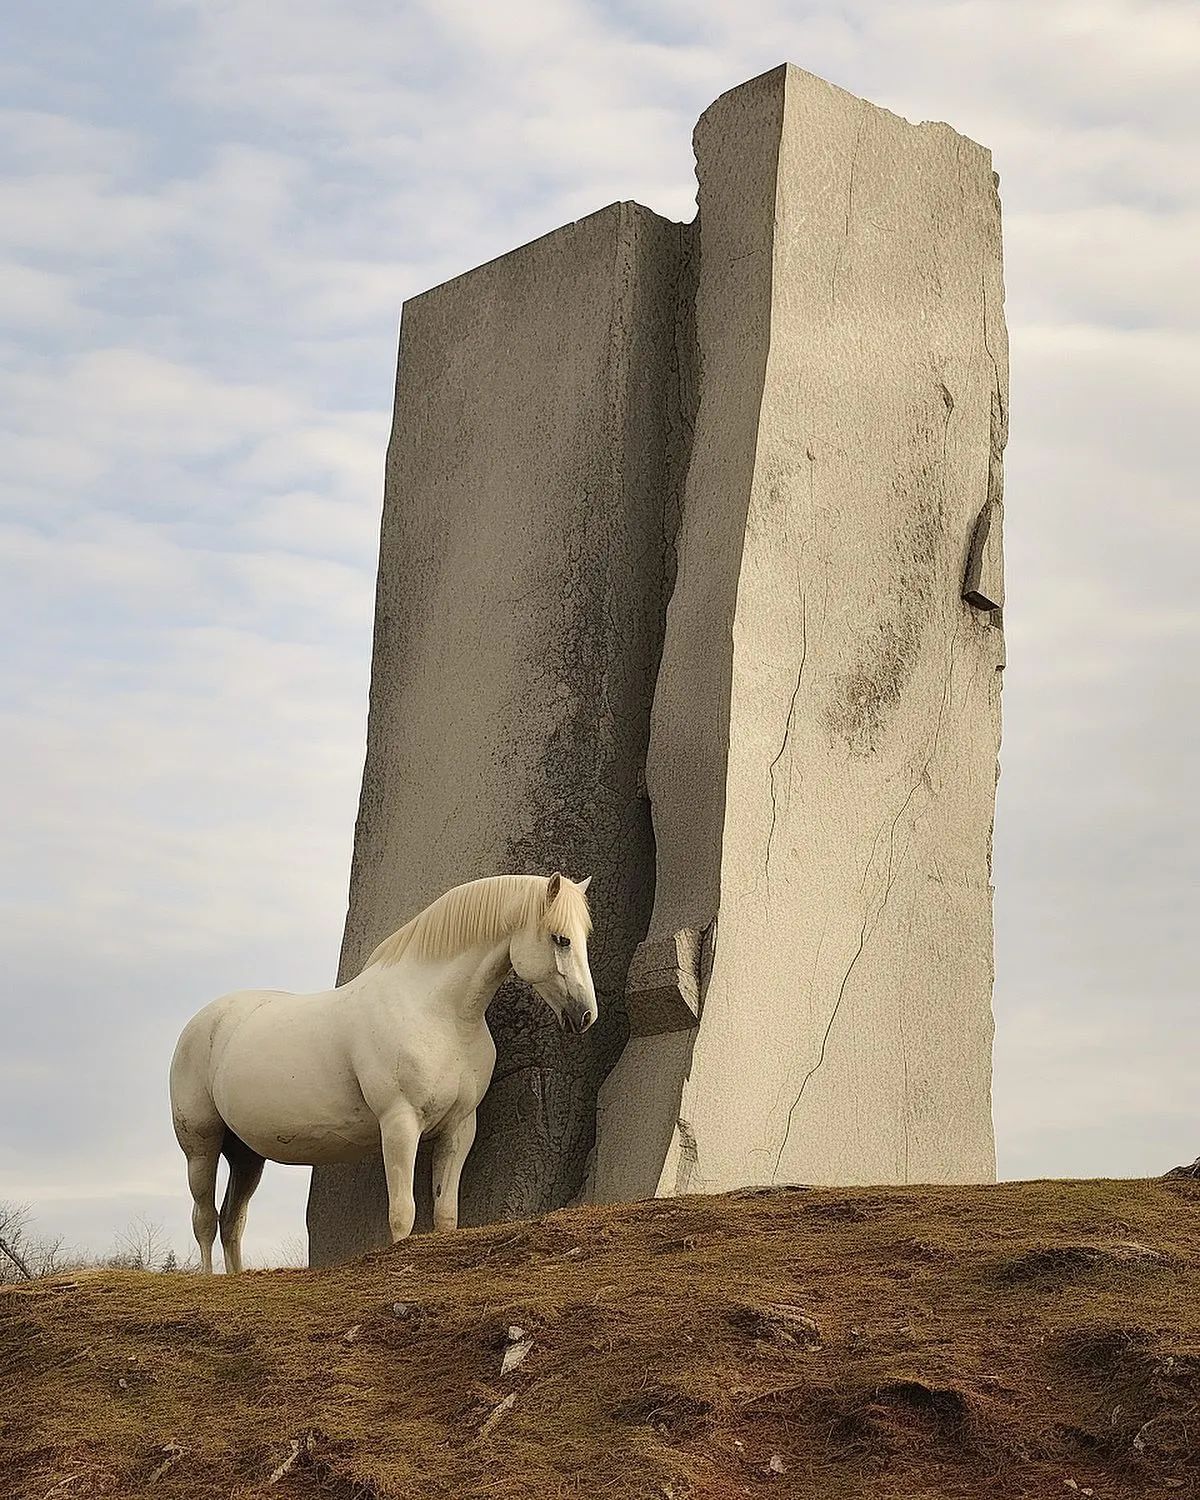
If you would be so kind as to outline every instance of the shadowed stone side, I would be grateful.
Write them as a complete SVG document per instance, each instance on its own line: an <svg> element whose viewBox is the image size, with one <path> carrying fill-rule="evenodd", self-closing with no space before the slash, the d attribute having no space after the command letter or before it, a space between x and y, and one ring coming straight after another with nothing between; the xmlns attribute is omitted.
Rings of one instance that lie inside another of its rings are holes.
<svg viewBox="0 0 1200 1500"><path fill-rule="evenodd" d="M699 406L646 768L657 844L657 889L646 951L717 918L711 970L697 1026L632 1038L601 1094L591 1195L606 1200L779 1181L841 1184L992 1179L995 1170L990 1108L992 1018L991 831L999 740L1001 467L1007 420L1007 348L1003 321L999 208L988 152L943 125L913 125L789 66L731 91L704 113L695 135L700 188L698 314Z"/></svg>
<svg viewBox="0 0 1200 1500"><path fill-rule="evenodd" d="M645 933L653 895L653 842L642 777L686 436L677 349L687 296L687 231L633 204L619 203L406 303L402 323L394 428L387 461L367 750L339 980L355 974L376 943L446 889L469 879L502 872L589 875L597 928L591 956L601 1020L584 1039L562 1035L538 999L518 985L503 988L489 1015L499 1058L463 1183L463 1223L536 1214L569 1203L581 1190L593 1141L595 1094L626 1039L623 988L631 954ZM375 1158L359 1167L315 1170L308 1213L312 1263L326 1264L388 1241L382 1167Z"/></svg>

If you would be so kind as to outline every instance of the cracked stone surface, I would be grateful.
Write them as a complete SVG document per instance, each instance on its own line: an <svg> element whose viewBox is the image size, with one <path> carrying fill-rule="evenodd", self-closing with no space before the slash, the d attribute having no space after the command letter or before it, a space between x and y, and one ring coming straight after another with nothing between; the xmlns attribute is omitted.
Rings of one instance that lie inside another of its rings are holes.
<svg viewBox="0 0 1200 1500"><path fill-rule="evenodd" d="M383 517L368 743L340 976L352 974L377 941L453 883L503 870L591 874L600 1023L585 1039L561 1037L526 991L503 990L490 1014L500 1056L464 1181L463 1222L529 1215L587 1196L603 1201L783 1181L832 1184L985 1181L995 1176L990 1106L992 946L990 867L1003 659L1002 478L1008 407L999 205L989 152L940 123L915 126L787 65L722 95L695 127L700 212L694 225L672 225L634 204L616 204L406 303ZM315 1172L309 1214L313 1261L332 1261L387 1240L382 1171L377 1163ZM707 934L699 984L679 945L684 934ZM623 1003L631 959L642 944L635 980L632 1036Z"/></svg>
<svg viewBox="0 0 1200 1500"><path fill-rule="evenodd" d="M657 882L648 943L720 917L720 934L699 1025L686 1033L632 1037L601 1091L591 1192L600 1201L780 1181L839 1184L992 1180L995 1169L990 1103L992 1020L991 833L1000 727L1002 458L1007 426L1007 344L1003 318L999 204L988 151L941 124L914 125L788 66L723 95L702 117L695 134L700 196L696 323L698 402L646 771L657 849Z"/></svg>
<svg viewBox="0 0 1200 1500"><path fill-rule="evenodd" d="M568 1204L582 1190L593 1140L596 1091L625 1041L624 986L631 953L645 933L653 892L653 842L642 776L687 435L685 394L689 231L634 204L616 204L407 302L403 313L394 428L387 459L367 748L339 979L354 974L377 943L449 886L503 871L591 875L596 934L590 951L601 1019L584 1039L560 1034L544 1006L523 985L504 988L488 1014L499 1056L462 1186L463 1223L529 1215ZM326 1264L388 1241L382 1164L375 1159L356 1167L315 1171L308 1212L311 1260Z"/></svg>

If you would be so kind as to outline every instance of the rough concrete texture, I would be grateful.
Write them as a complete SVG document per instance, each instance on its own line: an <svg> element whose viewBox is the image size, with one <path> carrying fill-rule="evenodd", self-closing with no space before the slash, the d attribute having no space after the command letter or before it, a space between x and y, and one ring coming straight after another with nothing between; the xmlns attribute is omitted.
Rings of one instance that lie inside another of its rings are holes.
<svg viewBox="0 0 1200 1500"><path fill-rule="evenodd" d="M631 955L646 927L653 894L653 842L642 776L684 452L677 329L688 232L633 204L619 203L408 302L403 311L394 427L387 460L367 749L340 979L354 974L378 941L446 889L496 872L589 875L597 932L591 958L601 1018L586 1038L563 1036L528 990L506 986L489 1014L499 1057L462 1187L463 1223L526 1215L564 1205L581 1192L592 1144L596 1091L626 1039L623 989ZM388 1240L381 1164L374 1158L359 1167L317 1169L308 1205L312 1262L327 1263Z"/></svg>
<svg viewBox="0 0 1200 1500"><path fill-rule="evenodd" d="M696 323L700 395L647 762L658 861L654 908L645 952L714 923L711 966L696 1027L632 1038L601 1093L591 1195L604 1200L777 1181L839 1184L990 1180L995 1174L990 1102L992 948L990 850L1000 723L1000 493L1008 391L998 200L988 152L940 123L915 126L789 66L727 93L701 117L695 136L700 192Z"/></svg>

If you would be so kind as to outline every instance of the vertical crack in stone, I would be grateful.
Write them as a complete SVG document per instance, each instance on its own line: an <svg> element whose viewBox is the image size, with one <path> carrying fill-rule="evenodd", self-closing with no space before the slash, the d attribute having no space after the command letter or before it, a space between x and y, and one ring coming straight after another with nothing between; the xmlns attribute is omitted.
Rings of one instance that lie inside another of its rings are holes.
<svg viewBox="0 0 1200 1500"><path fill-rule="evenodd" d="M895 860L895 837L898 824L920 788L926 781L935 755L952 689L955 649L958 642L960 626L956 625L950 643L948 669L931 744L920 773L890 823L888 856L883 894L876 911L865 916L855 950L843 975L829 1019L823 1035L817 1060L805 1075L788 1113L782 1140L776 1155L774 1177L778 1176L796 1113L809 1083L824 1063L829 1039L846 993L848 983L869 939L879 924L903 864ZM876 832L864 877L863 886L882 831L890 821L886 819Z"/></svg>
<svg viewBox="0 0 1200 1500"><path fill-rule="evenodd" d="M769 869L772 844L777 821L777 801L775 772L786 750L793 725L795 711L804 670L807 652L807 613L806 596L801 594L802 616L802 643L801 656L785 722L783 737L779 750L770 765L768 773L771 797L771 823L765 853L764 871L769 888Z"/></svg>
<svg viewBox="0 0 1200 1500"><path fill-rule="evenodd" d="M988 301L986 281L986 271L981 270L980 281L981 290L982 336L983 346L993 370L994 378L994 390L1000 414L1000 426L1002 433L1006 426L1007 418L998 363L989 343L988 334ZM1004 448L1004 440L1001 436L997 447L997 429L993 425L992 436L992 451L994 457L999 457Z"/></svg>
<svg viewBox="0 0 1200 1500"><path fill-rule="evenodd" d="M678 569L678 542L682 521L683 501L694 435L698 393L698 356L695 326L695 302L697 283L695 224L677 224L677 250L671 288L672 311L671 316L671 386L667 402L668 448L668 474L662 510L663 568L664 583L662 605L664 615L674 591Z"/></svg>
<svg viewBox="0 0 1200 1500"><path fill-rule="evenodd" d="M964 595L974 607L990 611L990 625L1001 630L1003 625L1003 598L991 598L981 590L976 590L971 574L977 571L982 579L985 550L991 526L999 523L1003 510L1003 460L1007 439L1008 416L1000 368L988 339L989 311L986 270L981 268L980 278L982 343L994 376L991 398L987 492L972 541L972 553L968 560L968 581L972 587ZM1000 581L1001 597L1003 585Z"/></svg>
<svg viewBox="0 0 1200 1500"><path fill-rule="evenodd" d="M950 423L955 407L954 398L944 381L939 379L939 386L946 410L942 439L942 479L943 491L948 487L948 436Z"/></svg>
<svg viewBox="0 0 1200 1500"><path fill-rule="evenodd" d="M853 208L854 178L862 140L866 125L868 105L864 101L860 110L860 119L851 156L848 182L844 232L836 250L830 285L830 293L831 303L836 303L836 287L845 246L848 242Z"/></svg>

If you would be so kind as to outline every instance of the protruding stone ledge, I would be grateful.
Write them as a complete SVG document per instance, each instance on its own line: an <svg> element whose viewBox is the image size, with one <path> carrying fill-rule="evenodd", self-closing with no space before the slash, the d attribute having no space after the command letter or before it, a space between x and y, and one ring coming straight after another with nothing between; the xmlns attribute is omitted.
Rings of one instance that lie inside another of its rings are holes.
<svg viewBox="0 0 1200 1500"><path fill-rule="evenodd" d="M688 1030L698 1025L702 1012L705 983L711 970L715 921L708 929L683 928L667 938L651 938L641 943L635 952L630 968L626 996L631 1036L651 1036Z"/></svg>
<svg viewBox="0 0 1200 1500"><path fill-rule="evenodd" d="M1000 610L1004 603L1002 552L998 507L989 502L979 514L970 543L963 592L963 599L973 607L982 611Z"/></svg>

